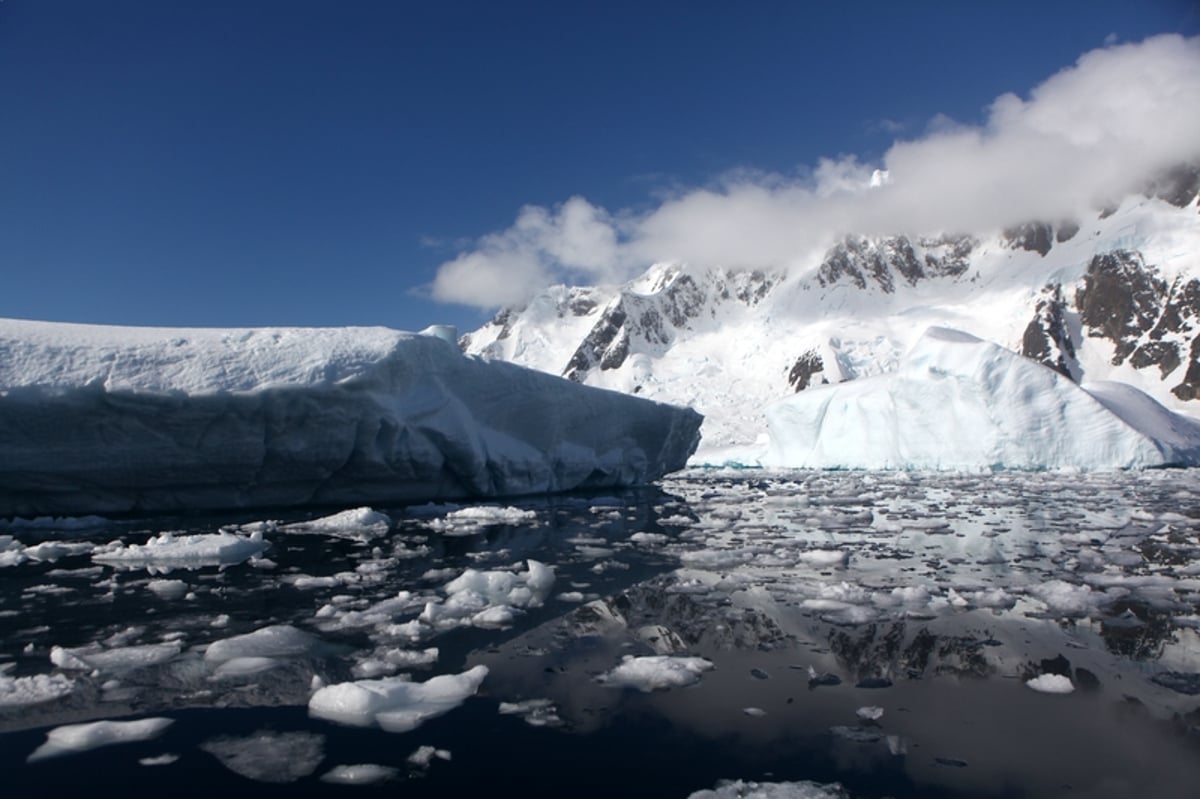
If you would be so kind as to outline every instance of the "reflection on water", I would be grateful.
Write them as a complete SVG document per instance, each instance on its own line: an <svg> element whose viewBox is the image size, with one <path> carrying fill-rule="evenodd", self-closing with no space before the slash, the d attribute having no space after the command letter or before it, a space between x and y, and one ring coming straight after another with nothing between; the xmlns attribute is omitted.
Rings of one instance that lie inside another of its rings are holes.
<svg viewBox="0 0 1200 799"><path fill-rule="evenodd" d="M851 796L1192 796L1200 778L1200 484L1193 473L934 475L696 471L623 496L521 501L481 522L444 508L387 509L393 527L289 528L248 518L130 520L92 531L19 528L0 532L0 580L0 761L18 793L107 784L135 794L285 786L289 795L347 790L319 779L337 766L372 764L375 770L339 770L333 776L376 775L410 793L447 795L518 781L528 796L686 795L724 779L841 781ZM407 734L346 727L308 717L305 707L316 685L401 673L419 681L483 664L490 670L478 696ZM207 535L237 524L237 534L262 533L270 548L231 566L120 568L91 556L113 540L140 545L165 530ZM153 715L176 719L160 738L25 764L51 726L97 719ZM714 664L693 686L646 693L597 680L628 657L697 656ZM217 664L208 645L273 624L309 633L286 640L310 642ZM547 593L522 590L529 559L552 565L557 577ZM472 585L503 585L505 597L456 594L453 580L470 568L479 573ZM19 691L55 680L71 690L18 705Z"/></svg>

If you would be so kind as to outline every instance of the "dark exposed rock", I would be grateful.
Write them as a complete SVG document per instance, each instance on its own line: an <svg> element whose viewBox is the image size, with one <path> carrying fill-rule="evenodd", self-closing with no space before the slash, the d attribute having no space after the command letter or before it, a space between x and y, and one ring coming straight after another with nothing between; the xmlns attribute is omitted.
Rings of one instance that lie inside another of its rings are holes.
<svg viewBox="0 0 1200 799"><path fill-rule="evenodd" d="M1167 291L1167 284L1145 265L1139 253L1121 250L1094 256L1084 277L1084 285L1076 292L1075 303L1088 336L1108 338L1117 346L1112 363L1119 365L1132 354L1141 335L1150 331L1158 320L1162 302Z"/></svg>
<svg viewBox="0 0 1200 799"><path fill-rule="evenodd" d="M1200 398L1200 279L1177 280L1169 286L1152 267L1146 266L1138 252L1116 251L1093 257L1084 278L1084 286L1077 291L1075 299L1087 336L1107 338L1115 343L1114 364L1123 363L1127 358L1132 366L1139 369L1157 367L1162 378L1175 373L1186 363L1181 382L1172 388L1172 393L1184 401Z"/></svg>
<svg viewBox="0 0 1200 799"><path fill-rule="evenodd" d="M1076 235L1080 229L1079 223L1073 220L1065 220L1058 224L1055 231L1055 242L1060 243L1068 241Z"/></svg>
<svg viewBox="0 0 1200 799"><path fill-rule="evenodd" d="M808 350L797 358L788 375L788 384L797 392L808 388L814 375L823 372L824 368L823 360L816 350Z"/></svg>
<svg viewBox="0 0 1200 799"><path fill-rule="evenodd" d="M1177 207L1183 208L1190 205L1200 191L1200 164L1183 164L1168 170L1157 179L1153 181L1147 191L1148 195L1161 199Z"/></svg>
<svg viewBox="0 0 1200 799"><path fill-rule="evenodd" d="M617 352L621 349L621 345L613 346L622 334L627 315L620 300L609 307L576 350L564 371L564 377L577 382L582 382L588 371L606 359L611 365L617 358ZM624 348L616 365L620 365L628 351L627 337ZM610 354L610 347L615 351Z"/></svg>
<svg viewBox="0 0 1200 799"><path fill-rule="evenodd" d="M926 251L924 269L925 277L956 277L966 272L970 263L970 257L978 243L973 237L966 235L944 235L936 238L922 238L919 243Z"/></svg>
<svg viewBox="0 0 1200 799"><path fill-rule="evenodd" d="M707 313L714 314L713 301L719 298L727 300L734 297L750 306L759 302L778 281L778 276L756 270L747 272L708 272L700 280L678 269L668 269L658 276L648 295L625 290L605 308L564 369L563 376L582 383L591 369L611 370L621 367L632 352L659 351L673 343L677 331L690 329L693 323ZM597 307L590 294L574 297L566 306L576 316L592 315Z"/></svg>
<svg viewBox="0 0 1200 799"><path fill-rule="evenodd" d="M584 316L593 312L598 304L589 296L581 295L577 295L571 297L568 301L567 308L573 316Z"/></svg>
<svg viewBox="0 0 1200 799"><path fill-rule="evenodd" d="M1074 381L1078 380L1080 373L1074 345L1071 338L1067 317L1067 303L1063 296L1061 285L1047 285L1038 297L1033 318L1026 327L1022 340L1021 354L1047 366Z"/></svg>
<svg viewBox="0 0 1200 799"><path fill-rule="evenodd" d="M871 239L860 236L848 236L827 252L824 260L817 273L818 280L823 287L847 279L860 289L866 289L869 280L879 286L887 294L895 291L895 276L898 274L911 285L926 275L909 239L903 236L879 239Z"/></svg>
<svg viewBox="0 0 1200 799"><path fill-rule="evenodd" d="M1032 222L1003 230L1003 244L1011 249L1023 249L1029 251L1035 251L1044 257L1050 250L1052 245L1053 232L1050 225L1038 222Z"/></svg>
<svg viewBox="0 0 1200 799"><path fill-rule="evenodd" d="M1197 335L1192 341L1189 354L1190 358L1183 382L1171 389L1172 393L1181 400L1187 401L1200 399L1200 335Z"/></svg>

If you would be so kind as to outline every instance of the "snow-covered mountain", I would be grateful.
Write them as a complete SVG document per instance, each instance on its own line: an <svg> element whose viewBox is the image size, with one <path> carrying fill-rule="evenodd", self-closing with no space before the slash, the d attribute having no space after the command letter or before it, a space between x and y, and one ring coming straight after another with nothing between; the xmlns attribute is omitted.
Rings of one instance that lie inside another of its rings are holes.
<svg viewBox="0 0 1200 799"><path fill-rule="evenodd" d="M773 402L819 386L895 372L904 356L930 326L956 328L1026 355L1076 382L1119 381L1141 390L1174 411L1200 417L1200 168L1179 169L1159 184L1116 205L1055 222L1036 222L991 232L880 237L845 235L811 262L789 270L693 269L684 264L656 264L627 285L608 287L550 287L520 307L504 308L491 322L459 340L465 352L522 364L581 382L693 407L705 415L701 458L721 448L762 442L767 429L764 409Z"/></svg>

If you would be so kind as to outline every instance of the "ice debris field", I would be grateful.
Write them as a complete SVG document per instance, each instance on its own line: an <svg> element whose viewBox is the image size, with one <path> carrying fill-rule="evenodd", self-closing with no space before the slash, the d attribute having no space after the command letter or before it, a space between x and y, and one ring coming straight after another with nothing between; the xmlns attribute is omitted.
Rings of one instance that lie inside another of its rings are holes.
<svg viewBox="0 0 1200 799"><path fill-rule="evenodd" d="M657 487L593 497L547 497L504 504L361 507L326 513L89 521L87 526L43 520L8 524L0 544L6 590L0 598L0 763L13 796L102 784L131 792L239 790L249 781L312 793L402 782L404 793L437 797L520 780L531 796L606 796L629 791L632 768L641 795L826 797L995 796L1001 784L1033 797L1060 796L1064 784L1087 796L1190 796L1200 776L1200 490L1188 471L1059 473L773 472L711 469L684 472Z"/></svg>

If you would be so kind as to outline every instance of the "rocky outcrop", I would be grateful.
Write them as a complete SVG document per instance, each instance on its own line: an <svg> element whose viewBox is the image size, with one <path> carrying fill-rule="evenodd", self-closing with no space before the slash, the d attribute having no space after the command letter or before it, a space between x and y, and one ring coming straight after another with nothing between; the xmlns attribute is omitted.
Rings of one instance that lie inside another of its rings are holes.
<svg viewBox="0 0 1200 799"><path fill-rule="evenodd" d="M1163 298L1167 290L1167 284L1147 267L1139 253L1121 250L1094 256L1084 277L1084 285L1076 292L1075 303L1087 336L1108 338L1116 345L1112 364L1119 365L1137 349L1139 338L1153 328L1158 319Z"/></svg>
<svg viewBox="0 0 1200 799"><path fill-rule="evenodd" d="M1038 222L1031 222L1004 230L1002 237L1003 243L1011 249L1022 249L1028 251L1035 251L1044 257L1051 249L1054 236L1052 225Z"/></svg>
<svg viewBox="0 0 1200 799"><path fill-rule="evenodd" d="M789 372L788 377L788 383L797 393L809 387L814 377L824 372L824 363L819 353L815 349L810 349L799 356ZM828 381L822 378L823 383Z"/></svg>
<svg viewBox="0 0 1200 799"><path fill-rule="evenodd" d="M875 238L859 236L847 236L827 252L817 272L817 281L824 288L844 281L864 290L870 285L878 286L886 293L894 293L898 280L914 287L921 279L933 277L955 277L965 272L976 241L968 236L943 236L918 239L916 245L906 236Z"/></svg>
<svg viewBox="0 0 1200 799"><path fill-rule="evenodd" d="M705 316L715 318L719 303L734 301L753 307L769 293L778 278L762 271L711 271L697 278L679 269L667 269L657 276L647 295L623 290L607 306L566 365L562 375L576 382L583 382L591 369L609 370L619 368L634 351L660 354L672 344L678 331L691 329L693 323Z"/></svg>
<svg viewBox="0 0 1200 799"><path fill-rule="evenodd" d="M1067 303L1060 284L1044 286L1035 303L1034 317L1027 326L1022 337L1021 354L1042 364L1078 383L1080 370L1070 332Z"/></svg>
<svg viewBox="0 0 1200 799"><path fill-rule="evenodd" d="M1094 256L1074 300L1087 336L1110 339L1115 345L1113 363L1117 365L1126 362L1138 369L1157 368L1163 380L1187 364L1171 392L1182 400L1198 399L1200 392L1200 280L1180 278L1169 284L1135 252L1117 251Z"/></svg>

